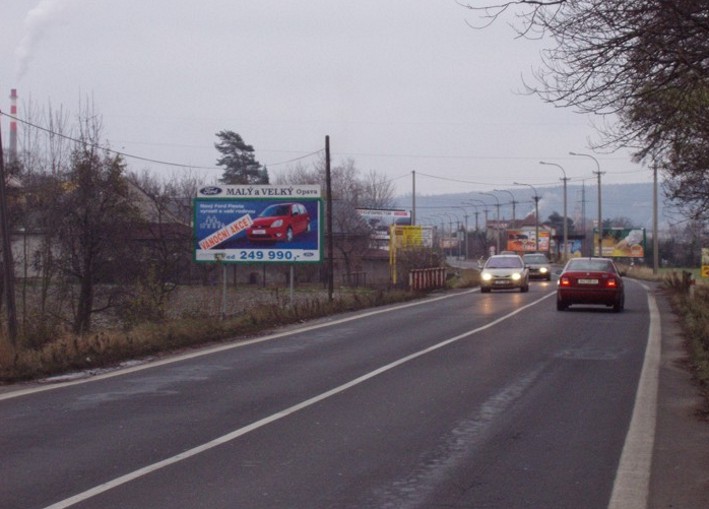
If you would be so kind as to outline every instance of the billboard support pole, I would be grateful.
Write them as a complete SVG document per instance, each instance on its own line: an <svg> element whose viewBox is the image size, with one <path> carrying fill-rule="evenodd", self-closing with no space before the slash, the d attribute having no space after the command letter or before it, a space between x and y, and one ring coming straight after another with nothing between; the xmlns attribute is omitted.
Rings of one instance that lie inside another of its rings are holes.
<svg viewBox="0 0 709 509"><path fill-rule="evenodd" d="M226 320L226 303L227 295L226 297L227 275L226 265L224 262L224 253L215 253L215 258L218 268L221 268L222 289L221 296L221 308L220 312L222 320Z"/></svg>

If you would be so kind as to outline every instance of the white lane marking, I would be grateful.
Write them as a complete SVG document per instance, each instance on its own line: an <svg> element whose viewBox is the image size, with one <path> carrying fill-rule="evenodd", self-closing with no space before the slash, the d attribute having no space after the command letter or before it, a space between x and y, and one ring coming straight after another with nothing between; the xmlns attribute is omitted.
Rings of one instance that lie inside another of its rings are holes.
<svg viewBox="0 0 709 509"><path fill-rule="evenodd" d="M524 306L485 325L448 339L395 361L363 375L344 384L234 431L174 456L136 470L49 506L45 509L63 509L91 498L156 471L234 440L244 435L297 412L358 385L408 362L492 327L556 294L552 292Z"/></svg>
<svg viewBox="0 0 709 509"><path fill-rule="evenodd" d="M476 292L477 288L464 292L423 299L394 306L377 309L345 318L335 320L251 339L204 349L200 351L151 362L90 377L40 387L36 387L0 394L0 401L46 391L107 379L133 373L152 368L179 362L259 343L314 330L368 317L379 314L435 302L441 300L463 296Z"/></svg>
<svg viewBox="0 0 709 509"><path fill-rule="evenodd" d="M648 293L648 303L650 319L648 338L643 365L637 391L632 417L621 456L608 509L646 509L649 497L649 488L656 423L657 398L659 381L659 370L661 354L661 320L656 300L652 294ZM648 291L647 286L641 285Z"/></svg>

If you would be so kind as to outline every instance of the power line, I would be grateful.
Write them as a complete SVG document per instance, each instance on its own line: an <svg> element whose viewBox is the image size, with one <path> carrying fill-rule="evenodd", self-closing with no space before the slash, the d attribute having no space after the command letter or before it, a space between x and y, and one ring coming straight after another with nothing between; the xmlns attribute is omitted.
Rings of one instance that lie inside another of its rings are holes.
<svg viewBox="0 0 709 509"><path fill-rule="evenodd" d="M146 157L112 149L97 144L89 143L67 135L33 123L15 116L5 113L0 110L0 116L4 116L17 121L25 125L72 142L86 145L94 149L101 150L126 158L168 166L191 169L222 170L216 166L199 166L188 164L178 163ZM323 148L305 155L285 161L273 163L263 166L276 166L286 164L307 158L323 152Z"/></svg>
<svg viewBox="0 0 709 509"><path fill-rule="evenodd" d="M291 159L275 163L264 163L264 166L270 167L282 165L287 164L301 160L324 152L324 149L320 149L315 151L296 158Z"/></svg>

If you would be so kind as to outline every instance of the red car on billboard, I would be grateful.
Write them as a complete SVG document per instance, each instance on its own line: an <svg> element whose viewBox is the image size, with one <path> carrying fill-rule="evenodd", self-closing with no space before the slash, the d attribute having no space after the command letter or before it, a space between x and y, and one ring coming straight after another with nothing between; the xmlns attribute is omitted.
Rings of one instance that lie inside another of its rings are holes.
<svg viewBox="0 0 709 509"><path fill-rule="evenodd" d="M254 220L252 225L247 230L247 237L249 241L256 242L268 241L273 242L280 241L291 242L295 236L305 232L309 232L311 228L310 223L311 219L309 213L303 204L299 203L280 203L270 205L263 210Z"/></svg>

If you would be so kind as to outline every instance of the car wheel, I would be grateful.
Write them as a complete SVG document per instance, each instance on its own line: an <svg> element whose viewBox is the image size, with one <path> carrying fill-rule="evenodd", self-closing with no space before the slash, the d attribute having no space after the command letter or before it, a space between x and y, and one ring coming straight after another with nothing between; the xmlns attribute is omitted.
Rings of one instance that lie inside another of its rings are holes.
<svg viewBox="0 0 709 509"><path fill-rule="evenodd" d="M568 305L563 301L559 299L557 299L557 311L565 311L568 307Z"/></svg>
<svg viewBox="0 0 709 509"><path fill-rule="evenodd" d="M525 293L529 291L529 282L528 282L524 284L520 287L520 292Z"/></svg>
<svg viewBox="0 0 709 509"><path fill-rule="evenodd" d="M491 289L492 288L486 287L481 287L480 290L481 293L490 293Z"/></svg>
<svg viewBox="0 0 709 509"><path fill-rule="evenodd" d="M614 304L613 307L613 311L617 313L623 311L624 309L624 298L620 297Z"/></svg>
<svg viewBox="0 0 709 509"><path fill-rule="evenodd" d="M286 240L287 242L291 242L293 239L293 229L290 227L289 226L286 232Z"/></svg>

